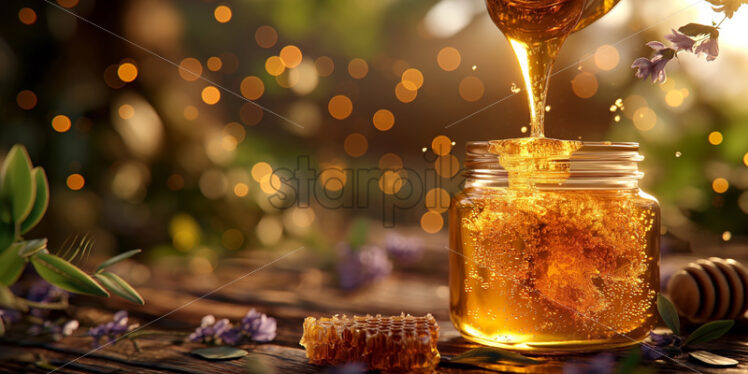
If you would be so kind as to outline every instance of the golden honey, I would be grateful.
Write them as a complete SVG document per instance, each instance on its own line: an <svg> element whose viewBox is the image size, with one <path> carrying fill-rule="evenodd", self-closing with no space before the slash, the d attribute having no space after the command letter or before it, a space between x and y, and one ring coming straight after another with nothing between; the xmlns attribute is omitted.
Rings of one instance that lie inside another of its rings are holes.
<svg viewBox="0 0 748 374"><path fill-rule="evenodd" d="M640 190L637 183L641 175L636 165L641 160L636 143L580 142L540 138L523 138L468 144L466 188L454 198L450 211L450 308L452 322L465 338L482 344L541 353L596 350L635 344L645 338L656 322L655 298L659 288L659 235L660 215L657 201Z"/></svg>

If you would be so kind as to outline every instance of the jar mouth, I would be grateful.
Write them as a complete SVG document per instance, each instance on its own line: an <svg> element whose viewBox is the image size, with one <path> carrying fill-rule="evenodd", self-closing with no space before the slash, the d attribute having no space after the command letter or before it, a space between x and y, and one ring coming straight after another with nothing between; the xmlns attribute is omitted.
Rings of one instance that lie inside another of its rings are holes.
<svg viewBox="0 0 748 374"><path fill-rule="evenodd" d="M643 177L643 173L638 170L638 163L645 158L638 152L639 144L635 142L581 141L581 147L566 159L554 160L558 162L568 163L568 171L558 172L562 182L549 184L551 188L598 188L607 189L611 188L622 189L638 188L638 180ZM468 185L497 186L507 185L508 172L499 164L499 155L491 150L491 141L471 141L466 143L466 155L464 163L465 171L464 175L468 180ZM535 187L544 187L542 182ZM543 176L548 177L549 173L545 172Z"/></svg>

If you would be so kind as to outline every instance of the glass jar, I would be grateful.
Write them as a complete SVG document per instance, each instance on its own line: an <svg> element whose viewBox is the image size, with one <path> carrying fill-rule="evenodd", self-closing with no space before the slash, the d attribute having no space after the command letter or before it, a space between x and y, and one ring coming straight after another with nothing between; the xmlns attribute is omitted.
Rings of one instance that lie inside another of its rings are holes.
<svg viewBox="0 0 748 374"><path fill-rule="evenodd" d="M522 176L520 184L499 162L500 153L489 141L467 143L465 183L463 190L453 198L449 214L450 238L450 313L452 322L466 339L486 345L538 353L554 353L601 350L631 345L644 339L657 322L656 295L659 290L659 253L660 211L657 199L639 190L638 181L643 175L636 166L643 158L638 152L638 143L578 142L579 148L568 156L552 160L545 173Z"/></svg>

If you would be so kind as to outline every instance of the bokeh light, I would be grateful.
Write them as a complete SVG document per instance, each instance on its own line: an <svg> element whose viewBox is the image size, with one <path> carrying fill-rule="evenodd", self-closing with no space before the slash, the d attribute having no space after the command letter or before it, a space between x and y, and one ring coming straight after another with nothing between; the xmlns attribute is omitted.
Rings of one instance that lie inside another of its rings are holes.
<svg viewBox="0 0 748 374"><path fill-rule="evenodd" d="M403 162L400 156L396 154L392 153L387 153L380 158L378 164L379 168L383 170L397 170L403 168Z"/></svg>
<svg viewBox="0 0 748 374"><path fill-rule="evenodd" d="M674 108L680 107L684 103L685 98L681 90L672 89L667 92L665 96L665 101L668 106Z"/></svg>
<svg viewBox="0 0 748 374"><path fill-rule="evenodd" d="M206 64L207 68L212 71L218 71L222 68L223 64L222 60L218 57L214 56L207 58Z"/></svg>
<svg viewBox="0 0 748 374"><path fill-rule="evenodd" d="M18 17L21 22L26 25L30 25L34 24L37 20L37 15L36 13L33 9L25 7L20 9L18 13Z"/></svg>
<svg viewBox="0 0 748 374"><path fill-rule="evenodd" d="M315 66L319 75L320 76L325 77L329 76L333 73L334 69L334 64L333 60L329 57L325 56L321 56L315 60Z"/></svg>
<svg viewBox="0 0 748 374"><path fill-rule="evenodd" d="M345 139L344 144L344 149L346 153L352 157L359 157L365 154L368 148L368 142L365 136L359 133L353 133L348 135Z"/></svg>
<svg viewBox="0 0 748 374"><path fill-rule="evenodd" d="M368 74L369 68L368 63L364 60L360 58L354 58L349 62L348 67L348 71L351 77L355 79L360 79L364 78Z"/></svg>
<svg viewBox="0 0 748 374"><path fill-rule="evenodd" d="M395 88L395 95L398 100L404 103L409 103L413 101L417 96L417 90L411 90L407 88L402 82L398 82Z"/></svg>
<svg viewBox="0 0 748 374"><path fill-rule="evenodd" d="M69 131L71 127L71 121L68 116L62 115L57 115L52 119L51 124L54 130L61 133Z"/></svg>
<svg viewBox="0 0 748 374"><path fill-rule="evenodd" d="M443 228L444 222L442 215L438 213L432 211L428 211L421 216L420 223L422 230L429 234L433 234L438 232Z"/></svg>
<svg viewBox="0 0 748 374"><path fill-rule="evenodd" d="M575 95L579 97L584 99L589 98L593 96L597 93L598 89L598 81L595 75L591 73L587 72L580 72L571 80L572 89Z"/></svg>
<svg viewBox="0 0 748 374"><path fill-rule="evenodd" d="M717 131L712 131L708 136L708 140L710 144L714 145L718 145L722 143L723 141L723 136L721 132Z"/></svg>
<svg viewBox="0 0 748 374"><path fill-rule="evenodd" d="M196 107L191 105L187 105L183 110L183 114L184 118L188 120L193 121L197 119L199 115L199 111Z"/></svg>
<svg viewBox="0 0 748 374"><path fill-rule="evenodd" d="M652 129L656 125L657 121L657 115L651 108L647 107L641 107L634 112L633 119L634 126L641 131L648 131Z"/></svg>
<svg viewBox="0 0 748 374"><path fill-rule="evenodd" d="M285 67L290 68L294 68L300 64L303 57L301 51L297 46L291 45L287 45L280 50L279 56L281 60Z"/></svg>
<svg viewBox="0 0 748 374"><path fill-rule="evenodd" d="M266 60L265 64L265 68L268 74L274 76L278 76L284 72L286 68L283 62L279 56L271 56Z"/></svg>
<svg viewBox="0 0 748 374"><path fill-rule="evenodd" d="M232 17L232 9L225 5L218 5L214 10L214 16L216 20L220 23L226 23L230 21Z"/></svg>
<svg viewBox="0 0 748 374"><path fill-rule="evenodd" d="M401 177L398 172L391 170L386 170L380 177L378 183L379 187L382 192L386 194L391 195L398 193L404 184L404 181Z"/></svg>
<svg viewBox="0 0 748 374"><path fill-rule="evenodd" d="M452 142L450 138L444 135L439 135L432 140L431 147L433 152L441 157L450 153L452 148Z"/></svg>
<svg viewBox="0 0 748 374"><path fill-rule="evenodd" d="M221 97L220 91L214 86L206 86L201 92L201 97L204 102L209 105L213 105L219 102Z"/></svg>
<svg viewBox="0 0 748 374"><path fill-rule="evenodd" d="M265 89L264 84L261 79L255 76L246 76L242 81L240 85L240 91L244 97L250 100L255 100L260 98L263 94Z"/></svg>
<svg viewBox="0 0 748 374"><path fill-rule="evenodd" d="M321 184L326 190L335 192L343 189L347 181L347 176L345 172L341 166L337 165L323 165L323 170L320 174L319 179Z"/></svg>
<svg viewBox="0 0 748 374"><path fill-rule="evenodd" d="M255 181L260 182L263 177L272 173L273 171L272 167L269 163L265 162L259 162L254 164L251 170L251 176Z"/></svg>
<svg viewBox="0 0 748 374"><path fill-rule="evenodd" d="M75 191L81 190L85 185L85 181L84 177L80 174L76 173L73 173L68 176L66 180L66 184L69 189Z"/></svg>
<svg viewBox="0 0 748 374"><path fill-rule="evenodd" d="M424 203L427 209L434 212L439 213L443 213L449 208L451 199L449 193L445 189L441 188L432 188L427 192L425 196Z"/></svg>
<svg viewBox="0 0 748 374"><path fill-rule="evenodd" d="M729 231L724 231L721 236L722 240L726 242L731 240L732 238L732 233Z"/></svg>
<svg viewBox="0 0 748 374"><path fill-rule="evenodd" d="M187 81L194 81L200 78L203 70L202 65L196 58L189 57L184 59L180 62L178 71L181 78Z"/></svg>
<svg viewBox="0 0 748 374"><path fill-rule="evenodd" d="M262 48L270 48L274 46L277 42L278 38L278 34L276 30L271 26L267 25L263 25L258 28L255 33L255 40L258 45Z"/></svg>
<svg viewBox="0 0 748 374"><path fill-rule="evenodd" d="M438 52L437 57L437 63L442 70L447 71L454 71L460 66L461 62L461 57L460 52L456 49L452 47L444 47Z"/></svg>
<svg viewBox="0 0 748 374"><path fill-rule="evenodd" d="M409 68L404 71L401 76L401 82L405 88L411 91L415 91L421 88L424 82L424 77L421 71L415 68Z"/></svg>
<svg viewBox="0 0 748 374"><path fill-rule="evenodd" d="M29 90L22 90L17 94L16 99L17 105L22 109L26 110L30 110L34 108L37 104L38 99L36 95L33 91Z"/></svg>
<svg viewBox="0 0 748 374"><path fill-rule="evenodd" d="M347 96L343 95L337 95L332 97L328 103L328 110L331 116L336 119L341 120L346 118L350 116L353 110L353 105L351 100Z"/></svg>
<svg viewBox="0 0 748 374"><path fill-rule="evenodd" d="M128 83L134 81L137 77L138 73L138 69L133 63L129 62L124 63L120 64L117 70L117 74L120 79L124 82Z"/></svg>
<svg viewBox="0 0 748 374"><path fill-rule="evenodd" d="M483 83L478 77L472 76L468 76L463 78L459 84L458 89L460 95L462 99L469 102L473 102L477 101L482 98L485 90Z"/></svg>
<svg viewBox="0 0 748 374"><path fill-rule="evenodd" d="M65 8L72 8L76 6L79 2L79 0L57 0L57 3L61 6Z"/></svg>
<svg viewBox="0 0 748 374"><path fill-rule="evenodd" d="M133 117L135 113L134 107L132 105L128 104L122 104L118 109L118 115L123 119L129 119Z"/></svg>
<svg viewBox="0 0 748 374"><path fill-rule="evenodd" d="M613 70L619 63L620 57L618 50L614 46L610 45L604 45L599 47L596 51L594 55L594 60L595 64L600 70L607 71Z"/></svg>
<svg viewBox="0 0 748 374"><path fill-rule="evenodd" d="M372 121L375 127L376 128L381 131L385 131L389 130L393 127L395 122L395 118L392 112L386 109L379 109L373 114Z"/></svg>
<svg viewBox="0 0 748 374"><path fill-rule="evenodd" d="M437 174L443 178L451 178L458 173L460 168L459 161L454 155L449 154L447 155L438 157L434 164Z"/></svg>
<svg viewBox="0 0 748 374"><path fill-rule="evenodd" d="M234 194L238 197L244 197L248 195L249 191L249 186L245 183L240 182L240 183L235 184L234 189L233 188Z"/></svg>
<svg viewBox="0 0 748 374"><path fill-rule="evenodd" d="M729 187L729 183L728 182L725 178L719 177L720 178L715 178L712 183L712 189L717 193L721 194L727 191Z"/></svg>

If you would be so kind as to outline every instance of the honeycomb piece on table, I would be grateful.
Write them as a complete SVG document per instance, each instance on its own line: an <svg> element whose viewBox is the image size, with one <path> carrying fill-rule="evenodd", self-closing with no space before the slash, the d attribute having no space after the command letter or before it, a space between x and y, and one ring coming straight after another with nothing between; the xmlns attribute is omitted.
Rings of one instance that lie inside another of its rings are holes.
<svg viewBox="0 0 748 374"><path fill-rule="evenodd" d="M307 317L304 322L303 333L300 343L305 349L310 362L319 365L337 365L350 362L361 362L367 365L370 370L380 370L384 372L400 372L429 373L434 370L440 359L437 344L439 328L432 314L421 317L401 314L400 316L384 317L380 315L373 316L369 315L348 317L344 315L336 315L330 318L321 318Z"/></svg>

